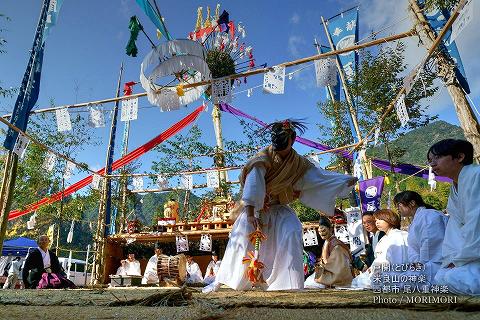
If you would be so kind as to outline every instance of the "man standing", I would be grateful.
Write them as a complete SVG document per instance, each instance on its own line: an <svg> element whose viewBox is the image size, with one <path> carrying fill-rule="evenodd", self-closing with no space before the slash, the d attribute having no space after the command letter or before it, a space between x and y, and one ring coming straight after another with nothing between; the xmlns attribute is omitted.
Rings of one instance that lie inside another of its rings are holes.
<svg viewBox="0 0 480 320"><path fill-rule="evenodd" d="M49 273L54 273L56 274L61 272L61 267L57 256L53 252L48 249L50 244L50 240L47 235L40 235L38 242L38 248L34 249L27 256L24 267L22 271L22 278L26 288L36 288L44 272Z"/></svg>
<svg viewBox="0 0 480 320"><path fill-rule="evenodd" d="M354 258L354 267L363 272L370 267L374 260L374 254L375 248L380 239L386 234L382 231L379 231L375 223L375 219L372 211L365 211L362 216L362 224L366 232L368 232L368 242L365 247L365 259L363 262L358 256Z"/></svg>
<svg viewBox="0 0 480 320"><path fill-rule="evenodd" d="M3 287L3 289L14 289L18 280L19 275L22 264L21 259L20 257L15 257L12 261L9 269L7 279Z"/></svg>
<svg viewBox="0 0 480 320"><path fill-rule="evenodd" d="M135 254L130 252L129 251L127 259L121 260L121 265L118 269L116 274L119 275L123 275L128 276L133 275L137 275L141 276L141 272L140 263L139 261L135 259Z"/></svg>
<svg viewBox="0 0 480 320"><path fill-rule="evenodd" d="M428 162L435 174L448 177L453 180L447 206L447 211L450 217L447 224L442 249L442 267L435 276L435 282L439 285L447 285L449 291L459 294L480 295L480 205L480 167L473 164L473 147L471 143L463 140L445 139L431 146L427 154Z"/></svg>

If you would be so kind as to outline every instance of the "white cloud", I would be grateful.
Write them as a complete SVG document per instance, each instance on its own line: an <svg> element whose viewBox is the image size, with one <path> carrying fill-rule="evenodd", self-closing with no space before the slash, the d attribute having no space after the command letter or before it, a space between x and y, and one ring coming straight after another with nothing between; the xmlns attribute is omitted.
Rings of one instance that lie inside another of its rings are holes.
<svg viewBox="0 0 480 320"><path fill-rule="evenodd" d="M298 24L300 20L300 17L298 13L295 13L290 17L289 22L293 24Z"/></svg>
<svg viewBox="0 0 480 320"><path fill-rule="evenodd" d="M126 17L130 17L131 15L130 4L129 6L130 1L128 0L121 0L120 3L119 10L122 16Z"/></svg>
<svg viewBox="0 0 480 320"><path fill-rule="evenodd" d="M288 42L288 51L291 55L295 57L299 57L300 55L299 46L302 46L306 44L306 43L305 39L299 36L297 36L293 35L289 37Z"/></svg>

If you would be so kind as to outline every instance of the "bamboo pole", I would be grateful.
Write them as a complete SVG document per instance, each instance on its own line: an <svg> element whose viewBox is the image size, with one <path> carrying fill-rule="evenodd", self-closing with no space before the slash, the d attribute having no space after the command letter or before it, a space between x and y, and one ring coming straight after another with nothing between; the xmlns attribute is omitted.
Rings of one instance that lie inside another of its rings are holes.
<svg viewBox="0 0 480 320"><path fill-rule="evenodd" d="M435 39L435 40L422 61L426 61L429 59L440 44L447 31L449 30L453 23L457 18L459 14L459 10L466 4L466 0L461 0L461 2L452 14L440 33ZM405 93L405 87L402 87L398 93L395 98L388 106L385 112L381 116L377 125L376 125L370 129L364 138L364 140L368 139L369 136L373 134L377 126L382 123L387 116L393 109L397 100L401 97L401 95ZM364 144L365 141L360 141L357 145L356 148Z"/></svg>
<svg viewBox="0 0 480 320"><path fill-rule="evenodd" d="M335 55L365 48L384 43L398 40L415 35L417 33L413 28L412 30L402 33L374 40L342 49L332 51L303 58L289 62L284 62L278 66L291 67ZM103 104L128 99L147 96L146 92L124 96L105 99L81 103L50 108L45 108L32 111L29 114L34 114L54 111L59 109L66 108L72 109L77 108L86 107L93 105ZM226 79L235 79L268 72L272 68L263 68L232 75L227 77L215 79L213 80ZM211 83L211 81L202 81L190 84L186 84L182 87L185 89L206 85ZM3 118L9 118L11 114L3 115Z"/></svg>

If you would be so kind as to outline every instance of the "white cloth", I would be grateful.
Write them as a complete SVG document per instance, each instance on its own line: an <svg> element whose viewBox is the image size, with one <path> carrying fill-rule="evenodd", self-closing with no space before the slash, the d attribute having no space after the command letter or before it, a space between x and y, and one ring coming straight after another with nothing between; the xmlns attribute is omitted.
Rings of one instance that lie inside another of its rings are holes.
<svg viewBox="0 0 480 320"><path fill-rule="evenodd" d="M141 275L140 261L136 260L130 261L129 260L125 260L125 261L122 265L122 266L117 269L117 275Z"/></svg>
<svg viewBox="0 0 480 320"><path fill-rule="evenodd" d="M44 251L40 248L38 248L42 256L43 261L44 269L49 268L51 265L50 254L48 249L45 251Z"/></svg>
<svg viewBox="0 0 480 320"><path fill-rule="evenodd" d="M452 185L448 201L447 208L450 217L447 224L445 236L442 248L442 267L437 273L435 280L439 285L447 285L450 292L473 295L480 295L480 204L480 166L476 165L468 165L463 167L459 175L457 186ZM451 263L455 264L455 268L446 268Z"/></svg>
<svg viewBox="0 0 480 320"><path fill-rule="evenodd" d="M387 269L386 267L390 265L403 265L408 263L408 233L397 229L391 229L386 235L381 238L376 247L374 252L375 258L370 268L353 279L351 287L360 288L371 288L372 282L373 271L379 268Z"/></svg>
<svg viewBox="0 0 480 320"><path fill-rule="evenodd" d="M266 283L265 290L291 290L304 289L303 255L302 226L295 212L288 205L272 205L266 213L260 214L263 225L262 230L268 238L260 244L259 260L265 264L262 275ZM306 205L329 214L333 215L335 197L339 195L347 195L351 188L345 185L353 178L345 175L329 172L312 166L294 186L294 190L300 191L300 201ZM236 290L247 290L252 288L251 284L244 276L246 266L242 262L248 251L253 251L253 245L249 242L248 235L254 230L251 224L247 222L247 213L245 208L237 219L233 226L223 260L217 275L216 283L224 284ZM254 167L247 175L241 200L247 205L254 206L256 212L263 208L265 195L265 176L266 170L262 167Z"/></svg>
<svg viewBox="0 0 480 320"><path fill-rule="evenodd" d="M187 266L186 271L187 269L187 277L186 282L189 283L202 283L203 280L202 273L199 266L196 262L192 261L192 263L187 262Z"/></svg>
<svg viewBox="0 0 480 320"><path fill-rule="evenodd" d="M217 260L217 262L215 262L212 260L211 260L208 265L205 274L205 278L204 276L203 282L208 285L214 282L215 280L221 265L221 260Z"/></svg>
<svg viewBox="0 0 480 320"><path fill-rule="evenodd" d="M20 261L12 261L12 262L8 271L8 275L17 275L17 277L20 273L20 270L22 266L22 262Z"/></svg>
<svg viewBox="0 0 480 320"><path fill-rule="evenodd" d="M419 207L416 211L413 220L408 229L408 258L410 263L422 263L426 269L423 272L426 276L429 283L433 281L436 273L440 267L442 254L441 251L443 241L445 233L445 229L448 219L448 217L438 210L431 209L427 209L424 207Z"/></svg>
<svg viewBox="0 0 480 320"><path fill-rule="evenodd" d="M326 286L322 284L315 281L315 272L314 272L305 280L304 284L304 288L307 289L324 289L325 287Z"/></svg>
<svg viewBox="0 0 480 320"><path fill-rule="evenodd" d="M157 255L153 255L149 260L146 267L142 281L142 284L154 284L159 283L157 268L158 259Z"/></svg>
<svg viewBox="0 0 480 320"><path fill-rule="evenodd" d="M372 250L375 251L375 249L379 241L380 232L382 231L376 231L375 234L372 234Z"/></svg>

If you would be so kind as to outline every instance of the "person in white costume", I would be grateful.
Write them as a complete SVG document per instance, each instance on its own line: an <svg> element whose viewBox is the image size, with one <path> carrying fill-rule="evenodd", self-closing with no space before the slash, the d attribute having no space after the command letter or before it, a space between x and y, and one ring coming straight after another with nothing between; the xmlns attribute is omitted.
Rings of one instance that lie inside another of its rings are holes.
<svg viewBox="0 0 480 320"><path fill-rule="evenodd" d="M214 282L222 261L218 259L218 255L214 250L212 253L212 259L209 263L207 267L203 281L206 285L208 285Z"/></svg>
<svg viewBox="0 0 480 320"><path fill-rule="evenodd" d="M117 270L116 274L119 275L128 276L133 275L137 275L141 276L141 272L140 263L139 261L135 259L135 254L133 253L128 253L128 255L127 259L121 260L121 265Z"/></svg>
<svg viewBox="0 0 480 320"><path fill-rule="evenodd" d="M163 255L163 251L161 247L160 243L157 242L155 245L155 253L149 260L146 267L142 281L142 284L158 284L159 282L158 274L157 269L158 259Z"/></svg>
<svg viewBox="0 0 480 320"><path fill-rule="evenodd" d="M375 258L371 266L364 272L363 272L353 279L351 286L357 288L372 288L372 279L380 274L382 270L387 271L393 266L399 266L408 264L408 233L399 229L400 227L400 216L391 210L383 209L384 210L379 210L374 213L378 230L385 232L385 236L382 237L376 246L374 254Z"/></svg>
<svg viewBox="0 0 480 320"><path fill-rule="evenodd" d="M427 159L435 174L451 178L453 182L451 187L447 205L447 212L449 216L442 248L442 266L438 271L435 277L435 282L439 285L447 285L449 291L459 294L480 295L480 166L473 164L473 147L471 143L463 140L445 139L431 146L427 154Z"/></svg>
<svg viewBox="0 0 480 320"><path fill-rule="evenodd" d="M443 241L445 234L445 229L448 219L446 215L425 203L420 195L413 191L404 191L394 196L394 203L402 217L414 217L408 229L408 259L410 264L421 264L422 274L425 274L427 282L432 284L436 273L441 265L441 250Z"/></svg>
<svg viewBox="0 0 480 320"><path fill-rule="evenodd" d="M202 273L198 264L194 261L192 256L188 254L186 254L187 262L186 268L187 274L186 283L192 284L193 283L202 283L203 281Z"/></svg>
<svg viewBox="0 0 480 320"><path fill-rule="evenodd" d="M304 157L297 154L292 147L296 137L296 129L304 132L305 126L298 121L287 120L271 124L265 129L271 131L272 144L250 159L243 169L240 178L242 189L241 199L231 216L238 216L233 226L222 262L214 283L204 288L204 292L214 291L224 284L235 290L248 290L253 288L253 284L245 277L246 267L242 260L253 247L248 236L260 226L267 239L261 242L258 260L264 264L261 275L263 282L260 286L266 290L292 290L304 288L304 278L302 254L302 226L296 214L288 205L297 198L304 204L329 215L334 215L334 203L337 196L346 197L357 179L347 175L330 172L317 168Z"/></svg>

